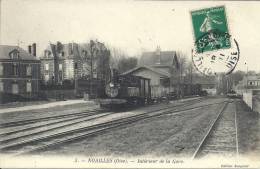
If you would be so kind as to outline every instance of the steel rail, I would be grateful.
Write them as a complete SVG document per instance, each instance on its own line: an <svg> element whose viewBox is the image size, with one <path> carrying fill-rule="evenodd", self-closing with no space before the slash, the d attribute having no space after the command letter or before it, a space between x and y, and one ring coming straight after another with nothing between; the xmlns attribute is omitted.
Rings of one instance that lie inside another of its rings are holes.
<svg viewBox="0 0 260 169"><path fill-rule="evenodd" d="M0 128L13 127L17 126L24 125L37 122L41 121L45 121L55 119L60 119L66 117L73 116L84 115L86 113L90 113L88 112L80 112L78 113L73 113L61 115L45 117L34 119L22 120L9 122L0 124ZM90 109L88 110L97 112L99 111L101 112L105 110L99 109ZM200 98L192 100L193 101L202 101L202 98ZM189 101L183 101L185 103ZM179 106L181 105L176 105L176 107ZM87 110L86 110L84 111L89 111Z"/></svg>
<svg viewBox="0 0 260 169"><path fill-rule="evenodd" d="M120 126L124 126L141 120L148 119L161 116L167 114L171 114L174 112L169 113L168 111L166 112L164 112L150 116L146 116L142 114L143 116L141 117L130 119L126 121L120 121L115 123L100 125L102 126L90 126L95 128L84 134L67 139L61 140L48 144L32 149L28 151L17 154L15 155L19 155L26 154L41 150L49 148L52 146L59 145L70 142L96 135L104 132L110 129L115 128ZM183 114L183 111L188 111L186 110L181 110L179 111L175 111L177 112L173 114L176 115ZM198 107L190 109L188 110L191 110L201 108L206 106L200 106L202 107Z"/></svg>
<svg viewBox="0 0 260 169"><path fill-rule="evenodd" d="M95 113L98 112L97 110L96 112L91 114L89 114L89 111L87 114L85 113L78 115L77 114L75 118L68 119L62 120L61 118L61 121L53 122L45 124L32 127L30 127L18 130L8 132L0 133L0 136L4 136L13 134L26 131L38 128L43 127L50 125L54 125L60 123L72 120L77 119L84 117L90 116L93 115L97 115ZM171 106L167 106L167 108L172 108L180 106L183 106L183 104L179 105ZM201 102L202 100L197 99L195 100L199 102L191 103L190 105ZM163 108L162 109L158 109L154 111L165 109ZM110 113L112 113L111 111ZM60 119L59 117L58 119Z"/></svg>
<svg viewBox="0 0 260 169"><path fill-rule="evenodd" d="M85 113L87 114L83 114L75 117L72 116L72 118L61 119L57 119L60 121L56 121L44 124L34 126L26 127L21 129L10 131L0 133L1 138L2 137L18 133L39 128L57 124L66 122L79 119L92 116L99 115L96 113ZM106 112L109 113L111 112Z"/></svg>
<svg viewBox="0 0 260 169"><path fill-rule="evenodd" d="M26 137L43 133L50 131L51 131L65 127L71 126L77 124L84 122L93 120L99 118L104 117L109 115L111 114L104 114L106 115L97 116L99 117L94 117L89 119L85 119L78 121L63 125L62 125L55 127L47 129L42 131L38 131L28 134L27 134L20 136L16 137L12 137L7 139L0 140L0 144L1 144L12 141L13 140L14 140ZM82 116L79 118L89 117L91 116L86 116L82 117ZM60 123L64 122L63 120L62 122L58 122ZM67 119L66 122L68 121ZM78 117L77 119L79 119Z"/></svg>
<svg viewBox="0 0 260 169"><path fill-rule="evenodd" d="M9 122L0 124L0 128L12 127L34 123L41 121L45 121L55 119L60 119L66 117L74 116L83 115L87 113L91 113L91 112L95 113L102 110L98 109L94 109L92 110L90 109L88 110L83 111L85 112L73 113L61 115L53 116L44 117L35 119L22 120Z"/></svg>
<svg viewBox="0 0 260 169"><path fill-rule="evenodd" d="M236 157L240 156L239 155L239 151L238 138L238 134L237 119L237 102L235 99L235 123L236 137Z"/></svg>
<svg viewBox="0 0 260 169"><path fill-rule="evenodd" d="M223 112L224 112L226 108L229 103L230 102L225 102L224 105L220 111L215 119L211 124L209 128L203 138L199 145L193 154L191 158L191 160L194 160L197 156L201 150L202 147L208 137L212 130L214 126L220 117Z"/></svg>
<svg viewBox="0 0 260 169"><path fill-rule="evenodd" d="M26 140L16 143L8 145L5 146L0 148L1 149L3 150L13 148L11 147L15 147L27 144L36 142L37 144L37 141L43 141L47 139L49 139L56 138L60 136L64 136L74 134L79 132L83 132L91 130L100 128L101 127L108 127L119 124L125 125L129 123L129 121L132 122L134 122L148 118L156 117L161 116L167 114L172 114L172 113L176 114L180 114L181 112L210 106L211 105L203 105L205 106L200 106L189 108L178 110L173 111L173 110L164 111L160 113L159 114L157 110L157 114L151 115L148 114L152 112L149 112L142 114L124 118L106 122L90 126L80 128L63 132L46 136L42 137L34 138L35 139ZM219 103L214 103L217 104L221 104Z"/></svg>

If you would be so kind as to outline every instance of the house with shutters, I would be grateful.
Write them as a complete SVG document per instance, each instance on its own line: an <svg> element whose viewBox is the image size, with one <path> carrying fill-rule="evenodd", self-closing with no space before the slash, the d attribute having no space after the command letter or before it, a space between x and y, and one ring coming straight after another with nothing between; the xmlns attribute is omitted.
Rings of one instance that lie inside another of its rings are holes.
<svg viewBox="0 0 260 169"><path fill-rule="evenodd" d="M27 99L37 97L39 91L40 69L40 61L36 57L36 45L35 43L31 46L28 47L29 51L25 51L25 50L17 46L0 45L0 102L17 101L21 99Z"/></svg>
<svg viewBox="0 0 260 169"><path fill-rule="evenodd" d="M43 54L40 58L41 62L41 78L44 84L56 85L60 85L66 80L73 82L77 79L88 77L90 76L91 68L92 63L92 74L93 78L102 79L106 78L104 77L109 71L109 55L110 55L109 51L104 44L96 41L92 43L88 43L81 44L75 43L69 43L65 44L58 42L55 44L51 44L45 49Z"/></svg>
<svg viewBox="0 0 260 169"><path fill-rule="evenodd" d="M41 62L41 78L45 84L62 84L63 80L73 80L77 74L79 74L81 70L81 66L77 65L81 63L80 60L81 59L79 53L78 44L74 43L62 44L58 41L57 44L51 44L45 49L43 54L40 58Z"/></svg>

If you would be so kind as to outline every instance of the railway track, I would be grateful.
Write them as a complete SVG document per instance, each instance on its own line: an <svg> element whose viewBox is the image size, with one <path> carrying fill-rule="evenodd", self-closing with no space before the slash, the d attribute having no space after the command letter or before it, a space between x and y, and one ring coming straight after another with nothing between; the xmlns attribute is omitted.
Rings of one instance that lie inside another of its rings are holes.
<svg viewBox="0 0 260 169"><path fill-rule="evenodd" d="M14 134L18 133L25 132L32 130L34 130L40 128L49 127L54 126L60 123L72 123L83 120L87 118L89 118L93 116L98 115L102 116L102 115L106 113L101 113L95 112L97 113L86 113L79 116L69 118L54 120L43 122L39 122L35 124L28 124L21 126L17 126L13 127L6 129L8 128L2 129L2 131L0 133L0 143L3 137L7 137Z"/></svg>
<svg viewBox="0 0 260 169"><path fill-rule="evenodd" d="M34 123L39 122L53 120L59 119L63 119L68 117L72 117L84 115L87 113L95 113L101 110L99 109L95 109L91 110L92 109L88 110L87 111L87 112L72 113L61 115L50 116L39 118L29 119L25 120L21 120L9 122L0 124L0 129L2 128L18 126Z"/></svg>
<svg viewBox="0 0 260 169"><path fill-rule="evenodd" d="M205 135L194 153L192 157L192 159L204 158L210 156L232 157L234 157L238 156L238 140L237 131L236 110L236 104L233 103L235 102L227 102L220 111L215 119L214 119Z"/></svg>
<svg viewBox="0 0 260 169"><path fill-rule="evenodd" d="M104 113L104 111L97 109L88 112L84 112L71 114L52 116L35 119L31 119L27 120L10 122L2 124L2 127L0 127L0 135L1 137L5 137L14 134L21 132L25 132L27 131L45 127L48 126L48 127L62 123L67 122L71 124L74 124L86 121L85 118L96 115L96 114L100 114ZM190 105L203 101L201 99L197 99L190 102ZM181 106L186 103L183 103L183 104L175 106L167 106L167 108L171 108ZM0 141L4 139L1 139L0 137Z"/></svg>
<svg viewBox="0 0 260 169"><path fill-rule="evenodd" d="M57 121L42 124L32 125L19 126L17 130L16 127L14 130L8 131L0 134L2 136L0 139L0 144L2 144L13 141L14 140L21 139L29 136L36 135L37 135L55 130L60 129L82 123L89 121L98 119L109 115L113 113L114 112L107 112L105 113L93 113L85 113L78 116L72 118L60 119ZM170 109L178 106L168 106L167 108ZM165 108L161 109L154 110L157 111L161 110L165 109ZM194 102L189 104L189 105L194 104ZM202 100L200 100L196 102L200 102Z"/></svg>
<svg viewBox="0 0 260 169"><path fill-rule="evenodd" d="M50 116L39 118L35 119L37 118L32 119L22 120L14 121L5 123L1 123L0 125L0 129L2 128L13 127L20 126L24 125L38 122L54 120L68 118L77 116L86 115L86 113L91 113L84 111L86 112L72 113L62 115ZM86 111L90 111L94 113L98 112L102 112L102 109L95 109L91 110L92 109ZM201 99L195 99L191 101L189 101L189 102L193 103L195 101L201 101ZM184 101L184 103L187 102L188 102L188 101ZM1 132L0 134L1 136Z"/></svg>
<svg viewBox="0 0 260 169"><path fill-rule="evenodd" d="M98 124L90 125L62 131L58 132L48 133L44 135L40 135L35 137L33 134L29 136L34 136L28 139L23 139L19 141L15 138L12 139L15 140L11 143L7 141L5 144L1 144L0 151L7 151L19 149L20 153L17 154L26 154L45 149L65 143L88 137L93 136L111 129L126 125L145 119L149 118L158 117L167 114L172 114L177 115L189 110L193 110L213 105L213 104L198 106L191 107L187 108L190 104L187 105L181 109L173 110L169 108L162 110L153 111L127 117L100 123ZM222 104L220 103L213 103L216 104Z"/></svg>
<svg viewBox="0 0 260 169"><path fill-rule="evenodd" d="M2 144L19 139L21 139L29 136L42 134L48 132L49 132L71 126L81 123L104 117L112 113L109 112L107 113L105 113L93 115L88 115L79 117L72 119L67 119L62 121L56 122L49 124L32 127L30 127L23 129L10 132L3 134L5 137L0 138L0 144ZM27 131L27 133L25 133L23 132Z"/></svg>

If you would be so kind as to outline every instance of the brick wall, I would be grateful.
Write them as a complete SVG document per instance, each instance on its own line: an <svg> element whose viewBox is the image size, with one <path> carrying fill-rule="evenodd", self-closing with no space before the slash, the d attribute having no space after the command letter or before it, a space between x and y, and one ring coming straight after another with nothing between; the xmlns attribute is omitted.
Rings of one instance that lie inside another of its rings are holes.
<svg viewBox="0 0 260 169"><path fill-rule="evenodd" d="M260 90L255 90L253 92L253 96L252 101L253 103L252 102L253 106L253 111L260 113Z"/></svg>
<svg viewBox="0 0 260 169"><path fill-rule="evenodd" d="M248 92L244 92L243 95L243 100L250 108L251 110L252 108L252 91L246 91Z"/></svg>
<svg viewBox="0 0 260 169"><path fill-rule="evenodd" d="M252 111L259 112L260 114L260 90L247 90L249 91L245 91L243 94L243 99L245 103L249 106Z"/></svg>

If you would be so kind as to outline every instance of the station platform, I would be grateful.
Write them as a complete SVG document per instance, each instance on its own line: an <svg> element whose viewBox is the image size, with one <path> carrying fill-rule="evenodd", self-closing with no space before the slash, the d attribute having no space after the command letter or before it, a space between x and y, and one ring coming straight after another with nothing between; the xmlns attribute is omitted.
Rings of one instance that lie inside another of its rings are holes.
<svg viewBox="0 0 260 169"><path fill-rule="evenodd" d="M77 99L79 100L73 100L59 101L47 103L42 104L30 105L23 106L17 107L6 108L2 108L0 109L0 113L6 113L22 111L26 111L40 109L49 108L59 106L71 105L75 104L84 103L95 103L92 101L86 101L82 99Z"/></svg>

